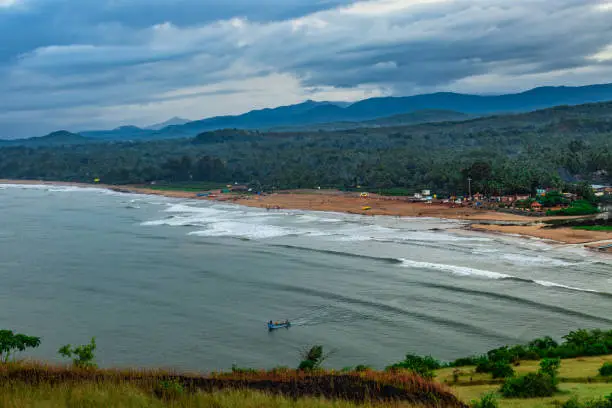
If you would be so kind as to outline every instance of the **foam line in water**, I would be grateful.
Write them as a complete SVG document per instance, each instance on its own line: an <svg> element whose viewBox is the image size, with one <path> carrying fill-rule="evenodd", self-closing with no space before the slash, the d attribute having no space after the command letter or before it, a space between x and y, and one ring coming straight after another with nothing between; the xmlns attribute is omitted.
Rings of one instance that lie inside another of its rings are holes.
<svg viewBox="0 0 612 408"><path fill-rule="evenodd" d="M210 228L206 230L191 232L189 235L208 237L227 237L253 239L261 239L278 237L296 234L296 231L289 228L279 227L268 225L258 225L235 222L219 222L210 225Z"/></svg>
<svg viewBox="0 0 612 408"><path fill-rule="evenodd" d="M547 287L555 287L578 291L596 293L601 293L595 290L579 288L565 285L547 281L537 280L533 280L534 283Z"/></svg>
<svg viewBox="0 0 612 408"><path fill-rule="evenodd" d="M437 270L451 273L463 276L475 276L496 279L513 278L511 275L490 271L461 266L444 264L440 264L428 262L422 262L401 258L402 266L412 268L419 268Z"/></svg>
<svg viewBox="0 0 612 408"><path fill-rule="evenodd" d="M353 253L322 249L311 248L291 245L278 244L272 246L281 248L285 248L299 251L310 252L326 254L351 258L367 259L369 260L385 262L385 263L398 264L402 263L402 260L395 258L381 257L377 257Z"/></svg>

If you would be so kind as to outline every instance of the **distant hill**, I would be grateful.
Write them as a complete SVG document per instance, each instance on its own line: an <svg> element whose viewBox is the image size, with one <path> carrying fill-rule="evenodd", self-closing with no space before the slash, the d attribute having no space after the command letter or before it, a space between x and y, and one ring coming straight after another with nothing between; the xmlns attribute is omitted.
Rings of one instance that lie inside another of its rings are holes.
<svg viewBox="0 0 612 408"><path fill-rule="evenodd" d="M575 105L612 100L612 84L605 84L580 87L543 87L516 94L490 96L470 95L446 92L403 97L383 97L366 99L345 107L329 102L321 102L307 101L301 104L251 111L242 115L216 117L190 122L180 126L173 126L162 129L156 137L192 136L205 131L226 128L253 129L266 129L290 126L302 126L312 124L340 122L360 122L424 110L445 110L479 115L497 113L517 113L561 105Z"/></svg>
<svg viewBox="0 0 612 408"><path fill-rule="evenodd" d="M221 129L253 129L264 130L296 127L310 130L320 127L311 125L329 124L319 128L329 130L363 127L403 125L431 122L462 120L459 115L479 116L503 113L519 113L563 105L577 105L597 102L612 101L612 83L579 87L540 87L522 93L491 96L472 95L444 92L404 97L381 97L367 99L348 105L344 103L307 101L299 104L251 111L241 115L227 116L219 116L180 124L181 119L175 118L169 120L175 123L159 129L143 129L132 126L126 126L111 130L79 132L83 136L94 139L113 140L151 140L193 137L203 132ZM445 120L443 115L457 115L457 119L450 116ZM392 118L395 115L405 115Z"/></svg>
<svg viewBox="0 0 612 408"><path fill-rule="evenodd" d="M91 142L92 140L77 134L63 130L56 131L44 136L25 139L21 139L5 140L0 146L22 145L33 146L52 146L85 144Z"/></svg>
<svg viewBox="0 0 612 408"><path fill-rule="evenodd" d="M156 132L144 129L134 126L123 126L112 130L83 131L78 133L86 138L109 140L137 140L148 139Z"/></svg>
<svg viewBox="0 0 612 408"><path fill-rule="evenodd" d="M377 119L359 122L336 122L316 124L271 128L272 131L319 131L317 130L329 131L362 128L389 127L394 126L405 126L425 123L450 122L460 121L474 118L477 116L459 112L444 110L435 110L431 109L389 116Z"/></svg>
<svg viewBox="0 0 612 408"><path fill-rule="evenodd" d="M190 120L178 117L174 117L164 122L148 126L143 129L152 130L159 130L164 128L168 126L181 125L182 125L191 121Z"/></svg>

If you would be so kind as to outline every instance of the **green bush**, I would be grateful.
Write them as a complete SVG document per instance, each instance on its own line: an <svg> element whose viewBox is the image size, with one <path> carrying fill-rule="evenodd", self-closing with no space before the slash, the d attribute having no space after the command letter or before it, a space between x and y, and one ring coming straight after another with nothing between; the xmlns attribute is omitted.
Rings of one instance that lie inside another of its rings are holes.
<svg viewBox="0 0 612 408"><path fill-rule="evenodd" d="M299 365L297 369L304 371L311 371L320 368L322 364L326 357L323 352L323 346L319 345L315 345L302 353L302 360Z"/></svg>
<svg viewBox="0 0 612 408"><path fill-rule="evenodd" d="M605 362L599 370L599 374L606 377L608 376L612 376L612 363L610 362Z"/></svg>
<svg viewBox="0 0 612 408"><path fill-rule="evenodd" d="M354 369L354 371L359 372L363 372L372 370L372 368L370 366L361 364L359 365L357 365Z"/></svg>
<svg viewBox="0 0 612 408"><path fill-rule="evenodd" d="M514 370L508 362L504 361L498 361L492 364L491 371L492 375L494 379L512 377L514 374Z"/></svg>
<svg viewBox="0 0 612 408"><path fill-rule="evenodd" d="M587 401L583 403L579 402L577 397L572 398L562 405L562 408L612 408L612 393L606 397L598 399L594 399Z"/></svg>
<svg viewBox="0 0 612 408"><path fill-rule="evenodd" d="M416 373L425 378L433 378L434 376L433 370L441 368L442 364L437 360L430 356L423 357L411 354L407 354L404 360L391 366L387 367L388 370L396 370L401 369L410 370Z"/></svg>
<svg viewBox="0 0 612 408"><path fill-rule="evenodd" d="M166 400L171 400L179 398L184 392L184 386L176 380L161 380L157 385L154 390L155 395L159 398Z"/></svg>
<svg viewBox="0 0 612 408"><path fill-rule="evenodd" d="M550 349L556 348L560 345L549 336L544 337L535 339L528 343L528 347L533 351L549 350Z"/></svg>
<svg viewBox="0 0 612 408"><path fill-rule="evenodd" d="M455 360L449 364L449 367L460 367L476 365L478 364L480 357L476 357L472 356L473 357L468 357L460 358Z"/></svg>
<svg viewBox="0 0 612 408"><path fill-rule="evenodd" d="M514 377L510 377L506 379L500 390L503 396L509 398L527 398L548 397L553 396L557 389L555 381L550 375L540 372L536 373L530 373L524 376Z"/></svg>
<svg viewBox="0 0 612 408"><path fill-rule="evenodd" d="M483 356L477 360L475 369L476 373L490 373L492 370L493 362L491 361L487 358Z"/></svg>
<svg viewBox="0 0 612 408"><path fill-rule="evenodd" d="M40 345L41 341L40 337L35 337L22 334L16 334L10 330L0 330L0 363L4 363L8 362L11 355L14 357L15 353L24 351L28 348L36 348Z"/></svg>
<svg viewBox="0 0 612 408"><path fill-rule="evenodd" d="M570 207L566 208L556 211L547 211L547 215L561 215L568 216L587 215L599 213L598 209L589 202L584 200L579 200L572 203Z"/></svg>
<svg viewBox="0 0 612 408"><path fill-rule="evenodd" d="M311 360L302 360L299 365L298 368L298 370L305 371L311 371L317 368L317 366L315 362Z"/></svg>
<svg viewBox="0 0 612 408"><path fill-rule="evenodd" d="M546 358L540 362L540 372L541 372L550 376L556 384L558 372L560 367L561 362L559 358L550 359Z"/></svg>
<svg viewBox="0 0 612 408"><path fill-rule="evenodd" d="M499 404L495 393L488 393L483 396L480 400L475 400L470 403L471 408L499 408Z"/></svg>
<svg viewBox="0 0 612 408"><path fill-rule="evenodd" d="M257 371L257 370L250 368L246 368L237 366L236 364L232 364L232 373L240 373L244 374L251 373L256 373Z"/></svg>
<svg viewBox="0 0 612 408"><path fill-rule="evenodd" d="M62 347L58 350L58 353L63 356L68 358L72 358L74 366L81 368L93 368L97 367L94 361L95 356L93 351L97 348L94 336L89 344L73 347L69 344Z"/></svg>

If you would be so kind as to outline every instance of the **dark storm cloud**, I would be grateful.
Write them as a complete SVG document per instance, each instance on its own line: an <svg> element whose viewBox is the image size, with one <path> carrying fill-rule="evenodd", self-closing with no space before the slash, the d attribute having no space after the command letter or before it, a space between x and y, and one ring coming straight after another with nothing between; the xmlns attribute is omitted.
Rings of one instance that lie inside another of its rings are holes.
<svg viewBox="0 0 612 408"><path fill-rule="evenodd" d="M22 122L44 120L51 126L82 119L83 112L105 112L97 123L138 116L141 111L160 120L173 115L183 116L182 108L196 112L194 102L202 105L195 115L235 111L235 102L220 97L227 96L273 106L310 94L350 95L349 89L379 90L398 94L447 89L491 92L535 86L556 78L559 83L612 82L612 49L605 51L612 42L612 9L607 2L594 0L373 0L358 2L346 0L95 0L0 0L0 94L0 130L29 128ZM269 98L251 87L256 78L269 82ZM282 100L273 88L291 96ZM171 113L163 102L173 102ZM30 129L39 129L41 125L32 123Z"/></svg>

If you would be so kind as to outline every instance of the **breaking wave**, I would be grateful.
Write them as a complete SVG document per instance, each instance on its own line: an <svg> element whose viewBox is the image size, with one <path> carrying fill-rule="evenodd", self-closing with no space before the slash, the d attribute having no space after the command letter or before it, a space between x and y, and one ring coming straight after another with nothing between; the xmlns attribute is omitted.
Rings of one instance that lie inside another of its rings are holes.
<svg viewBox="0 0 612 408"><path fill-rule="evenodd" d="M602 294L608 294L591 289L580 288L563 284L541 280L528 279L492 271L453 265L414 261L406 259L401 259L401 263L403 267L419 268L449 272L458 275L479 277L502 280L511 280L526 283L535 284L546 287L566 289L568 290Z"/></svg>
<svg viewBox="0 0 612 408"><path fill-rule="evenodd" d="M430 262L423 262L410 260L401 258L402 267L419 268L443 271L463 276L475 276L493 279L497 279L512 278L512 276L506 274L485 270L467 267L453 265L432 263Z"/></svg>

